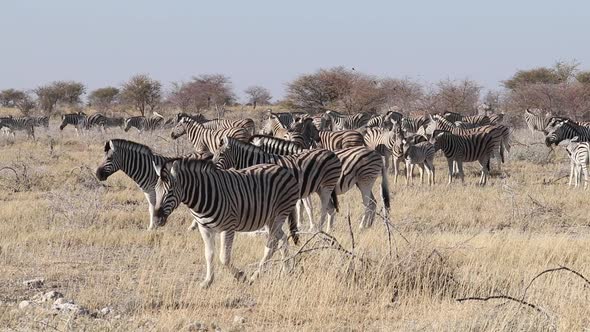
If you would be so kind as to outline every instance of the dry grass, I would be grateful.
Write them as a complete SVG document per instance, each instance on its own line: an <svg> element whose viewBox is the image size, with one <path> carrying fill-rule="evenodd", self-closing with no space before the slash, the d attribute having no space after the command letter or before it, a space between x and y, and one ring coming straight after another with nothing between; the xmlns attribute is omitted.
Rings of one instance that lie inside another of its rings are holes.
<svg viewBox="0 0 590 332"><path fill-rule="evenodd" d="M185 153L191 149L184 141L172 143L167 132L141 136L133 132L94 133L78 139L70 128L59 134L54 120L49 134L39 130L37 141L1 138L0 168L11 167L0 171L0 330L186 330L197 321L212 330L216 326L226 330L581 330L590 326L590 288L582 279L566 271L551 272L538 278L523 296L528 283L539 271L564 265L590 277L590 225L587 212L588 192L566 188L567 163L561 150L547 156L547 148L533 143L527 132L518 132L511 159L503 168L502 176L495 176L487 188L476 187L475 164L467 167L467 184L419 186L392 185L393 198L391 256L386 228L380 219L371 230L360 232L357 226L362 211L357 190L342 198L335 237L343 248L354 253L355 258L339 250L323 249L297 254L293 272L283 273L278 263L272 264L260 280L251 285L237 282L219 268L214 285L206 291L197 287L205 271L201 239L197 232L186 231L191 219L184 207L175 212L164 229L147 232L148 215L144 196L124 174L117 174L104 183L97 182L92 173L102 159L103 143L109 138L119 137L144 142L163 154ZM42 309L18 310L18 303L46 290L56 290L93 312L109 305L114 312L102 318L51 313ZM237 266L251 272L263 251L263 238L238 235L232 259ZM458 297L508 295L536 305L541 312L510 300L471 301L457 302ZM46 281L42 289L28 290L21 281L42 276ZM437 181L445 183L446 162L437 157ZM347 210L351 213L355 245L353 249L346 218ZM332 245L328 241L312 240L306 248ZM234 315L246 318L245 324L234 323Z"/></svg>

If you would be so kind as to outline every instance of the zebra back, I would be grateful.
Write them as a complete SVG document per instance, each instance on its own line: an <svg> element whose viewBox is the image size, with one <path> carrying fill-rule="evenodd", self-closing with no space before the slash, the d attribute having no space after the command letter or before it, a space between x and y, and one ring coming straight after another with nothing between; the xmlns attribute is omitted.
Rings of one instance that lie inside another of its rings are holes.
<svg viewBox="0 0 590 332"><path fill-rule="evenodd" d="M553 145L558 145L561 141L566 140L570 140L577 136L580 142L586 142L590 141L590 127L581 126L574 122L569 120L565 120L556 123L549 131L546 135L545 140L546 145L549 147Z"/></svg>
<svg viewBox="0 0 590 332"><path fill-rule="evenodd" d="M324 113L324 117L331 121L331 131L352 130L360 128L366 126L372 115L364 112L351 115L344 115L338 112L329 110Z"/></svg>
<svg viewBox="0 0 590 332"><path fill-rule="evenodd" d="M267 153L281 155L289 155L299 153L305 151L302 147L294 142L275 137L263 135L255 135L250 138L249 142L254 145L260 148Z"/></svg>
<svg viewBox="0 0 590 332"><path fill-rule="evenodd" d="M173 129L171 133L171 138L176 139L182 136L186 133L197 152L209 151L213 153L221 146L222 138L227 137L247 142L250 137L250 133L243 128L236 128L220 129L216 130L204 128L203 125L196 122L189 118L186 117L181 119L177 125Z"/></svg>

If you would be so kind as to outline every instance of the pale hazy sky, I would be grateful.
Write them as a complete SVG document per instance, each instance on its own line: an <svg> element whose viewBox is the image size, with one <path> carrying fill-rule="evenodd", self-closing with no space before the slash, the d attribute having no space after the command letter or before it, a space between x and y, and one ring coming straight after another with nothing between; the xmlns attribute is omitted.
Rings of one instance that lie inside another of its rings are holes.
<svg viewBox="0 0 590 332"><path fill-rule="evenodd" d="M248 85L261 85L270 89L279 98L284 92L285 83L304 73L312 72L320 68L340 65L378 76L411 77L426 83L448 78L471 78L487 88L495 88L518 69L552 65L555 61L577 59L585 69L590 69L590 1L410 1L214 1L36 0L0 0L0 89L11 88L30 89L53 80L75 80L84 82L90 90L107 85L118 85L135 73L147 73L169 86L170 82L184 80L201 73L222 73L230 76L239 96Z"/></svg>

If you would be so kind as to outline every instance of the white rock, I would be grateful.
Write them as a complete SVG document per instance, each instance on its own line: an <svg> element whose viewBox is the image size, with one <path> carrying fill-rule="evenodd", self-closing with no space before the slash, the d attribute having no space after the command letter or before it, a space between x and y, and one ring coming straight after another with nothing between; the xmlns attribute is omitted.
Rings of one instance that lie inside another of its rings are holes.
<svg viewBox="0 0 590 332"><path fill-rule="evenodd" d="M63 298L63 294L59 292L55 291L52 291L45 293L42 298L43 302L56 300L59 299Z"/></svg>
<svg viewBox="0 0 590 332"><path fill-rule="evenodd" d="M244 317L240 316L234 316L233 322L235 323L233 324L243 324L247 321L246 320Z"/></svg>
<svg viewBox="0 0 590 332"><path fill-rule="evenodd" d="M24 310L30 307L31 306L31 302L24 300L25 301L21 301L18 306L20 308L18 309Z"/></svg>
<svg viewBox="0 0 590 332"><path fill-rule="evenodd" d="M105 307L103 308L99 311L99 315L101 316L105 316L112 312L112 309L109 307Z"/></svg>
<svg viewBox="0 0 590 332"><path fill-rule="evenodd" d="M29 280L23 282L24 285L31 288L39 288L43 286L44 284L44 279L42 278L37 278Z"/></svg>

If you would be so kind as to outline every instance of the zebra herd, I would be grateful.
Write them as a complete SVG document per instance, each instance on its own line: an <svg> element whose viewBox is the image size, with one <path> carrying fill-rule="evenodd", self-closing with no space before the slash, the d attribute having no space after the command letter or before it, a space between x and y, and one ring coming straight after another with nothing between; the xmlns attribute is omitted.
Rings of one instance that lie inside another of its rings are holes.
<svg viewBox="0 0 590 332"><path fill-rule="evenodd" d="M578 187L583 179L585 190L588 186L588 165L590 161L590 122L578 122L566 117L552 116L551 112L544 112L538 109L526 109L524 115L525 121L533 136L538 132L544 133L545 144L549 147L558 146L564 146L567 153L570 159L570 173L568 185Z"/></svg>
<svg viewBox="0 0 590 332"><path fill-rule="evenodd" d="M364 211L359 224L360 228L369 228L377 216L377 201L372 191L377 178L381 175L381 201L384 219L389 215L391 197L387 176L390 158L397 174L399 162L406 163L407 182L411 181L413 166L418 165L422 174L426 171L429 185L435 183L434 157L436 150L442 150L449 161L449 171L463 175L462 162L479 161L482 166L481 184L485 184L489 168L489 159L499 153L502 159L504 151L510 149L510 129L486 117L464 119L453 113L432 116L408 117L394 111L374 117L365 113L349 116L332 111L314 117L303 113L277 113L267 111L257 135L253 119L231 120L207 120L202 115L178 114L173 118L170 135L173 140L185 135L195 149L189 156L169 157L158 155L147 146L127 140L113 139L105 143L104 159L96 171L97 179L104 181L119 169L133 179L146 196L150 217L149 230L165 225L170 215L182 202L189 207L193 220L189 229L198 228L204 242L207 271L202 286L207 288L213 280L214 235L219 233L221 241L220 260L236 278L244 275L229 262L235 233L264 229L268 236L263 256L252 279L256 278L267 261L278 248L285 254L288 239L281 226L287 221L289 238L298 243L298 230L303 227L302 209L306 210L310 231L325 230L329 232L334 227L339 197L356 186L361 193ZM315 222L311 197L314 193L318 195L321 209L319 222ZM86 128L92 116L84 118L82 114L77 123L74 115L69 121ZM463 123L472 125L465 129Z"/></svg>
<svg viewBox="0 0 590 332"><path fill-rule="evenodd" d="M25 131L28 137L35 138L34 133L34 127L40 127L49 128L49 117L45 116L33 117L15 117L9 116L7 117L0 117L0 129L3 133L3 134L8 136L12 135L14 137L16 131Z"/></svg>

